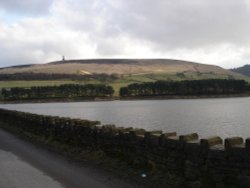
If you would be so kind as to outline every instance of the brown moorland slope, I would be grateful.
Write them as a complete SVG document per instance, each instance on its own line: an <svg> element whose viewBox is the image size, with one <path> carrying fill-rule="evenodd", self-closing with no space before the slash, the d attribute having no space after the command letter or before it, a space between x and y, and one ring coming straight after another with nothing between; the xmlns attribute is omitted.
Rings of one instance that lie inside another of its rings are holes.
<svg viewBox="0 0 250 188"><path fill-rule="evenodd" d="M131 74L138 74L165 73L175 73L179 72L186 73L208 73L217 74L234 75L235 73L217 66L195 63L186 61L166 59L95 59L91 60L72 60L58 61L45 64L37 64L22 66L17 66L2 68L0 70L0 74L24 73L28 72L37 73L51 73L74 74L87 74L100 73L113 74L113 73L122 75Z"/></svg>

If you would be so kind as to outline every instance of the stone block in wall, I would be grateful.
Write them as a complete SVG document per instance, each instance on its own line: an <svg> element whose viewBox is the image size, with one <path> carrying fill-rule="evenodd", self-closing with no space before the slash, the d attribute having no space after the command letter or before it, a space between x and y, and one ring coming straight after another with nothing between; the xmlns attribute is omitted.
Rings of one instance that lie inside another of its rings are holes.
<svg viewBox="0 0 250 188"><path fill-rule="evenodd" d="M145 134L145 144L149 145L147 146L150 147L158 147L160 144L160 140L162 133L162 131L147 131Z"/></svg>
<svg viewBox="0 0 250 188"><path fill-rule="evenodd" d="M127 145L127 144L129 140L129 131L131 131L134 129L131 127L126 128L122 127L117 127L116 129L117 143L118 141L121 146Z"/></svg>
<svg viewBox="0 0 250 188"><path fill-rule="evenodd" d="M150 135L161 135L162 134L162 130L154 130L152 131L146 131L145 133L145 137L150 137Z"/></svg>
<svg viewBox="0 0 250 188"><path fill-rule="evenodd" d="M164 144L163 145L164 148L169 149L176 149L179 145L180 144L179 137L175 136L172 137L164 138L163 141Z"/></svg>
<svg viewBox="0 0 250 188"><path fill-rule="evenodd" d="M127 138L127 144L136 146L137 144L139 145L143 145L144 143L144 138L145 130L143 129L132 129L134 130L130 130Z"/></svg>
<svg viewBox="0 0 250 188"><path fill-rule="evenodd" d="M96 126L94 130L95 133L99 135L102 135L103 133L103 128L100 126Z"/></svg>
<svg viewBox="0 0 250 188"><path fill-rule="evenodd" d="M212 147L217 145L221 145L223 144L223 140L220 138L222 137L214 136L212 137L205 138L200 140L201 152L204 155L202 156L207 156L208 150Z"/></svg>
<svg viewBox="0 0 250 188"><path fill-rule="evenodd" d="M162 137L166 138L173 137L177 136L177 133L175 132L167 132L169 133L164 133L163 132Z"/></svg>
<svg viewBox="0 0 250 188"><path fill-rule="evenodd" d="M185 166L186 157L184 153L174 150L173 150L169 152L167 157L165 161L164 160L165 166L166 169L171 171L175 173L182 174L182 175L184 174Z"/></svg>
<svg viewBox="0 0 250 188"><path fill-rule="evenodd" d="M191 181L184 184L188 185L185 187L190 188L203 188L204 187L200 181L198 180L196 181Z"/></svg>
<svg viewBox="0 0 250 188"><path fill-rule="evenodd" d="M238 145L242 145L243 143L243 138L241 137L232 137L230 138L226 138L225 141L225 148L226 150L230 150L232 148L237 146Z"/></svg>
<svg viewBox="0 0 250 188"><path fill-rule="evenodd" d="M179 137L179 145L180 149L183 149L183 153L187 156L189 160L195 160L199 154L199 145L198 134L196 133L191 133L193 134L181 135Z"/></svg>
<svg viewBox="0 0 250 188"><path fill-rule="evenodd" d="M120 131L119 134L118 134L121 139L121 140L128 141L128 140L130 136L130 132L128 131L127 131L123 130L125 131Z"/></svg>
<svg viewBox="0 0 250 188"><path fill-rule="evenodd" d="M207 174L206 175L210 176L210 177L214 182L218 183L222 183L223 185L228 184L230 183L232 186L232 183L237 183L237 178L240 172L239 169L235 168L225 165L210 165L208 168Z"/></svg>
<svg viewBox="0 0 250 188"><path fill-rule="evenodd" d="M128 132L133 130L133 127L118 127L117 130L118 128L119 132Z"/></svg>
<svg viewBox="0 0 250 188"><path fill-rule="evenodd" d="M129 133L132 137L134 137L138 135L143 135L144 136L146 131L143 129L132 129L134 130L130 130Z"/></svg>
<svg viewBox="0 0 250 188"><path fill-rule="evenodd" d="M238 178L239 186L239 187L250 188L250 176L242 175L240 175L236 178Z"/></svg>
<svg viewBox="0 0 250 188"><path fill-rule="evenodd" d="M130 137L129 132L125 132L126 131L122 132L119 132L117 136L116 134L116 143L117 147L122 148L126 148L130 147Z"/></svg>
<svg viewBox="0 0 250 188"><path fill-rule="evenodd" d="M231 138L226 138L225 141L225 148L228 160L232 163L244 162L246 154L247 154L247 149L246 151L245 144L243 142L243 138L239 137L233 137Z"/></svg>
<svg viewBox="0 0 250 188"><path fill-rule="evenodd" d="M177 137L177 133L175 132L168 132L170 133L165 133L161 134L159 144L162 146L164 146L164 142L167 138L172 137Z"/></svg>
<svg viewBox="0 0 250 188"><path fill-rule="evenodd" d="M117 127L113 124L104 124L106 125L102 125L102 128L109 130L113 130Z"/></svg>
<svg viewBox="0 0 250 188"><path fill-rule="evenodd" d="M160 144L160 142L161 134L152 134L150 137L150 142L155 146L159 146Z"/></svg>
<svg viewBox="0 0 250 188"><path fill-rule="evenodd" d="M223 144L223 140L220 138L222 137L214 136L213 137L209 137L204 139L201 139L200 142L201 146L205 148L205 149L209 149L211 147L216 145L220 145Z"/></svg>
<svg viewBox="0 0 250 188"><path fill-rule="evenodd" d="M110 136L111 137L115 136L117 132L116 129L115 125L114 125L108 124L110 125L103 125L101 130L101 134L106 137L107 140Z"/></svg>
<svg viewBox="0 0 250 188"><path fill-rule="evenodd" d="M211 146L208 152L208 160L214 160L216 161L221 160L219 161L223 160L221 161L225 160L225 156L226 157L224 145L220 144L212 146Z"/></svg>
<svg viewBox="0 0 250 188"><path fill-rule="evenodd" d="M138 143L140 145L144 144L145 138L145 136L143 135L136 135L135 137L136 143Z"/></svg>
<svg viewBox="0 0 250 188"><path fill-rule="evenodd" d="M238 145L233 147L228 151L227 150L227 154L229 159L230 160L234 163L239 162L244 162L246 157L246 156L250 156L247 154L246 148L245 150L245 144L240 144L242 145Z"/></svg>
<svg viewBox="0 0 250 188"><path fill-rule="evenodd" d="M247 152L249 152L250 154L250 137L245 140L245 145Z"/></svg>
<svg viewBox="0 0 250 188"><path fill-rule="evenodd" d="M200 163L201 159L200 152L200 141L198 140L194 140L196 141L190 141L185 143L184 146L184 150L186 154L187 158L187 160L189 160L195 162Z"/></svg>
<svg viewBox="0 0 250 188"><path fill-rule="evenodd" d="M198 140L199 138L198 134L196 133L193 133L185 135L180 135L179 138L179 140L184 142Z"/></svg>
<svg viewBox="0 0 250 188"><path fill-rule="evenodd" d="M193 181L198 180L201 172L201 170L200 166L195 163L192 162L187 160L188 161L185 161L184 175L186 180L191 181Z"/></svg>

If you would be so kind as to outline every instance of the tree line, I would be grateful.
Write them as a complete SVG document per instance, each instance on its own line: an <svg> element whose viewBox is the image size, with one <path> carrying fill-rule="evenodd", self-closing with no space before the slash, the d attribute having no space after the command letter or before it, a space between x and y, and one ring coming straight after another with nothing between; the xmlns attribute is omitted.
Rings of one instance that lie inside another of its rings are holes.
<svg viewBox="0 0 250 188"><path fill-rule="evenodd" d="M205 80L196 80L174 81L161 81L142 83L134 83L120 89L120 97L135 96L150 96L179 95L200 95L223 94L234 94L245 93L249 91L249 85L246 81L242 80L224 79L209 79Z"/></svg>
<svg viewBox="0 0 250 188"><path fill-rule="evenodd" d="M143 96L150 96L185 95L200 95L237 94L246 93L250 91L250 87L248 83L244 80L222 79L210 79L206 80L196 80L174 81L162 81L139 83L134 83L120 89L120 97ZM1 91L1 96L2 100L14 100L37 99L62 98L90 97L112 97L114 93L114 89L110 86L103 84L87 84L83 85L77 84L66 84L58 86L48 86L34 87L24 88L20 87L10 88L3 88Z"/></svg>
<svg viewBox="0 0 250 188"><path fill-rule="evenodd" d="M63 80L67 79L72 80L87 81L92 79L97 80L101 82L113 81L119 79L119 75L115 74L104 74L106 73L98 74L85 75L77 74L68 74L50 73L52 74L46 73L29 73L25 72L27 73L22 73L4 74L0 74L0 81L11 81L22 80L26 81L33 80Z"/></svg>
<svg viewBox="0 0 250 188"><path fill-rule="evenodd" d="M1 95L3 100L14 100L33 99L38 99L59 98L65 98L86 97L109 97L113 95L114 91L112 87L111 86L107 86L103 84L88 84L84 85L74 84L64 84L66 85L54 86L49 86L35 87L25 88L17 87L8 89L4 89L4 87L1 91Z"/></svg>

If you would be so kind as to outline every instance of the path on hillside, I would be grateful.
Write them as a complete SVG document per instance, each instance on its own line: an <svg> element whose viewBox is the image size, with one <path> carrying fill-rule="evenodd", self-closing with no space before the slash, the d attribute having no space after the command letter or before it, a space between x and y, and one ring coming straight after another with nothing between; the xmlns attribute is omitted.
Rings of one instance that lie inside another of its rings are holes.
<svg viewBox="0 0 250 188"><path fill-rule="evenodd" d="M76 164L68 161L64 158L58 155L39 148L27 142L20 139L5 131L0 128L0 187L9 188L85 188L129 188L138 187L119 179L116 177L99 169L85 165L80 167Z"/></svg>

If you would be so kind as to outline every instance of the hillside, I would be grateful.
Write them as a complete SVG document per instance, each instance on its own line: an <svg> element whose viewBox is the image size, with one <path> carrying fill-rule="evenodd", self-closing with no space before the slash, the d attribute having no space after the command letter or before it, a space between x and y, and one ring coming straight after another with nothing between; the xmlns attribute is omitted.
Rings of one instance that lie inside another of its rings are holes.
<svg viewBox="0 0 250 188"><path fill-rule="evenodd" d="M24 80L4 80L0 81L0 88L23 87L58 85L73 83L81 84L92 83L103 83L111 85L115 90L115 95L118 95L119 89L132 83L153 82L160 80L189 80L212 79L243 79L248 80L248 78L240 74L222 68L217 66L209 65L177 60L163 59L99 59L97 60L74 60L60 61L44 64L24 65L4 68L0 69L0 76L6 77L6 75L18 73L24 74L29 73L53 74L86 75L98 74L102 73L109 74L116 74L117 79L106 79L102 80L93 78L80 80L70 79L65 76L63 79L54 80L38 80L34 79Z"/></svg>
<svg viewBox="0 0 250 188"><path fill-rule="evenodd" d="M236 69L231 69L231 71L242 74L243 75L250 77L250 65L244 65L243 67L235 68Z"/></svg>
<svg viewBox="0 0 250 188"><path fill-rule="evenodd" d="M97 60L76 60L60 61L44 64L38 64L22 66L17 66L4 68L0 69L0 74L25 73L25 72L40 73L49 73L72 74L87 74L100 73L113 74L113 73L122 75L131 74L135 75L144 74L165 74L182 73L187 74L189 73L225 75L236 75L230 71L221 68L221 67L210 65L201 64L184 61L165 59L103 59L99 59Z"/></svg>

